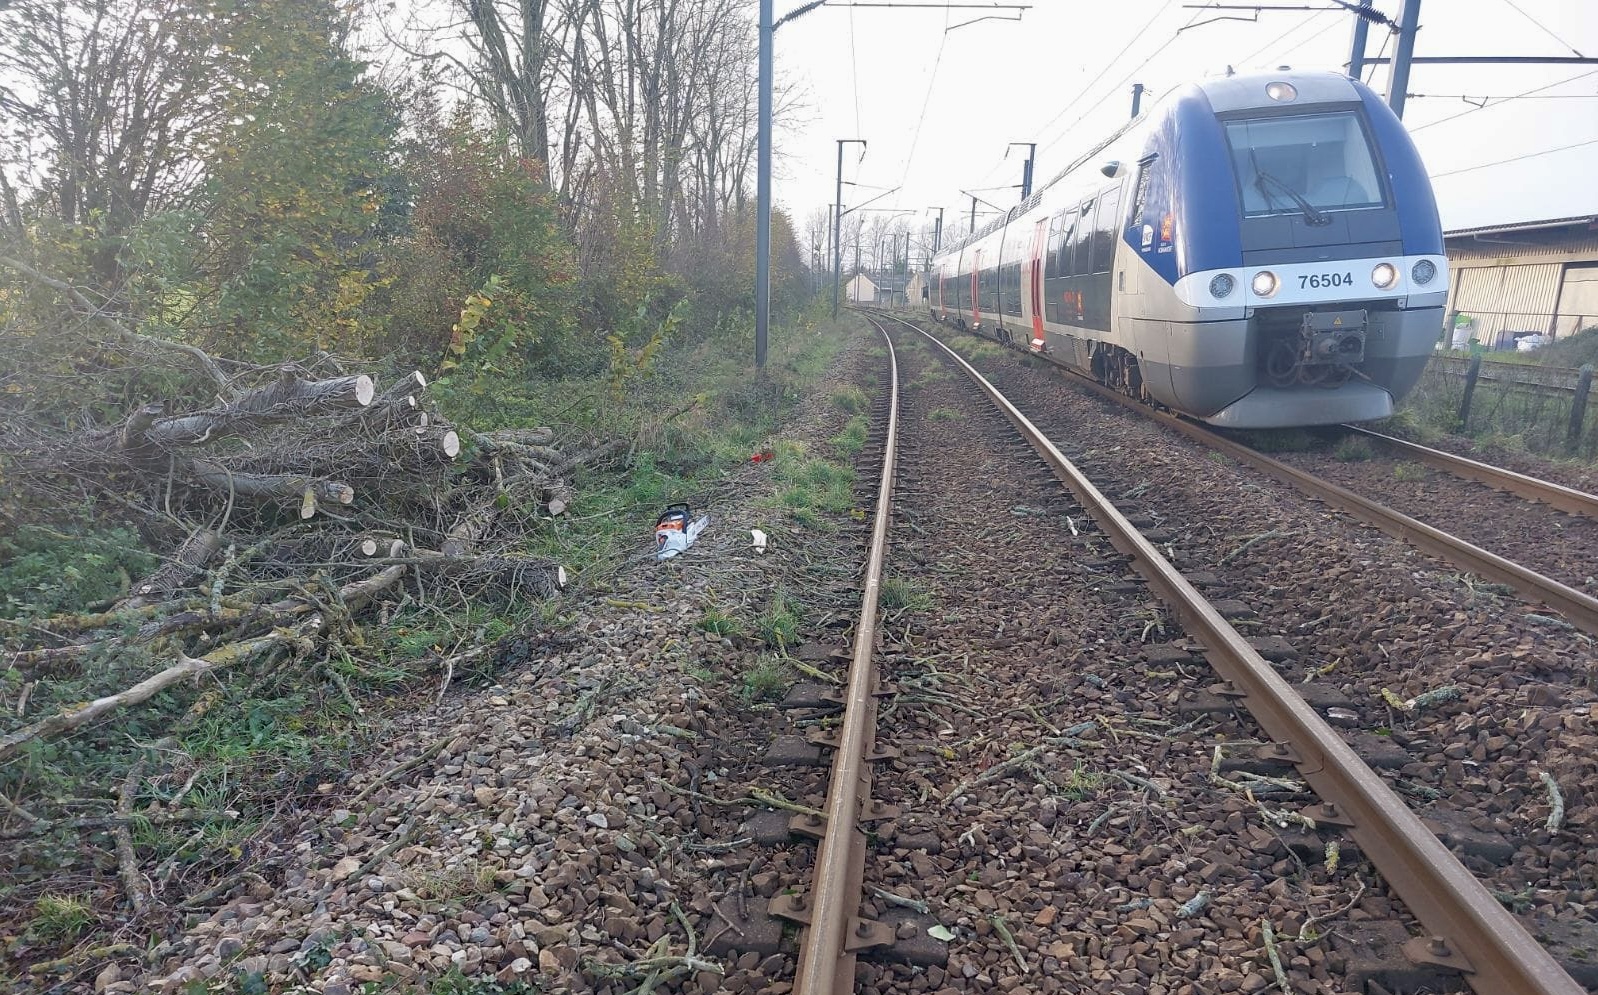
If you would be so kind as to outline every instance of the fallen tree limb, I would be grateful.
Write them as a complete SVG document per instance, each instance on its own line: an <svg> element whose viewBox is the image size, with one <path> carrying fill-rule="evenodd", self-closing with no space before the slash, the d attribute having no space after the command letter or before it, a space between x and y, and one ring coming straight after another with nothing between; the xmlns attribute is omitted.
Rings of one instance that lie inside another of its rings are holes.
<svg viewBox="0 0 1598 995"><path fill-rule="evenodd" d="M262 424L293 418L300 418L341 409L368 407L375 396L375 385L369 376L357 375L314 381L300 380L289 367L284 369L280 378L271 385L248 392L220 407L155 420L145 428L144 436L161 447L195 445L216 440Z"/></svg>
<svg viewBox="0 0 1598 995"><path fill-rule="evenodd" d="M134 586L133 595L119 604L118 609L139 608L164 601L207 566L222 549L222 537L212 529L199 529L190 535L173 555L147 578Z"/></svg>
<svg viewBox="0 0 1598 995"><path fill-rule="evenodd" d="M28 972L36 974L52 973L76 969L82 966L100 965L117 958L142 954L144 949L131 943L116 943L105 946L96 947L85 950L76 950L65 956L52 960L36 963L26 968Z"/></svg>
<svg viewBox="0 0 1598 995"><path fill-rule="evenodd" d="M237 812L206 809L183 809L174 811L130 813L126 815L115 815L52 820L39 819L24 828L0 830L0 840L12 840L48 834L57 831L92 832L136 824L163 825L190 823L231 822L237 820Z"/></svg>
<svg viewBox="0 0 1598 995"><path fill-rule="evenodd" d="M262 651L286 645L296 645L308 648L307 631L318 627L314 622L295 632L280 630L267 635L223 646L199 658L192 658L180 652L176 664L125 690L76 707L69 706L52 715L0 737L0 764L12 760L24 745L35 740L54 738L77 729L119 709L146 701L161 691L183 680L230 667L252 658Z"/></svg>
<svg viewBox="0 0 1598 995"><path fill-rule="evenodd" d="M497 509L493 503L487 503L466 512L449 531L442 546L443 556L450 558L461 558L470 554L480 540L492 525L497 515Z"/></svg>
<svg viewBox="0 0 1598 995"><path fill-rule="evenodd" d="M307 491L318 501L334 504L348 505L354 501L355 491L350 485L339 481L321 479L295 474L267 474L234 472L208 461L197 460L192 463L190 476L197 483L213 491L250 499L303 500ZM311 517L302 513L302 518Z"/></svg>
<svg viewBox="0 0 1598 995"><path fill-rule="evenodd" d="M135 915L143 915L149 908L150 894L140 870L129 824L124 821L115 826L113 830L118 860L119 871ZM141 757L130 769L124 780L118 799L116 814L122 819L130 819L132 808L148 762L147 757Z"/></svg>
<svg viewBox="0 0 1598 995"><path fill-rule="evenodd" d="M502 429L472 433L471 437L480 447L489 448L503 445L534 446L547 446L553 441L554 433L552 427L540 426L529 429Z"/></svg>
<svg viewBox="0 0 1598 995"><path fill-rule="evenodd" d="M79 643L66 646L17 651L12 654L10 665L21 673L25 679L36 679L42 677L60 678L75 675L80 669L79 662L93 647L93 643Z"/></svg>
<svg viewBox="0 0 1598 995"><path fill-rule="evenodd" d="M377 790L395 779L422 766L437 756L454 737L452 735L439 738L432 743L419 755L390 769L360 791L349 804L350 809L356 809Z"/></svg>
<svg viewBox="0 0 1598 995"><path fill-rule="evenodd" d="M241 626L258 627L264 625L285 626L294 624L299 617L320 607L304 597L292 596L272 603L223 608L213 611L202 605L146 624L136 635L140 641L150 641L160 637L235 628ZM409 561L389 563L380 571L366 578L341 586L331 599L349 611L357 611L369 604L383 591L395 584L407 569Z"/></svg>

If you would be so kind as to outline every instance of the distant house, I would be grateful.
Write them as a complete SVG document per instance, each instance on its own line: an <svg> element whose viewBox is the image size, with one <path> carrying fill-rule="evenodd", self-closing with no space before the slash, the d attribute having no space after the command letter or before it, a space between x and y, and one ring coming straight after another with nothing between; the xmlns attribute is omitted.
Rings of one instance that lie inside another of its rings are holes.
<svg viewBox="0 0 1598 995"><path fill-rule="evenodd" d="M919 307L924 304L923 293L925 278L922 273L879 272L872 283L875 289L875 302L898 307Z"/></svg>
<svg viewBox="0 0 1598 995"><path fill-rule="evenodd" d="M904 289L905 298L903 303L912 308L921 307L925 302L926 281L923 274L915 271L910 277Z"/></svg>
<svg viewBox="0 0 1598 995"><path fill-rule="evenodd" d="M863 274L859 274L852 278L846 286L846 299L859 302L875 303L878 299L879 290L875 282Z"/></svg>
<svg viewBox="0 0 1598 995"><path fill-rule="evenodd" d="M1555 339L1598 325L1598 217L1584 216L1458 230L1444 233L1451 274L1447 313L1454 331L1452 345L1462 346L1474 339L1490 350L1513 350L1516 339L1535 333Z"/></svg>

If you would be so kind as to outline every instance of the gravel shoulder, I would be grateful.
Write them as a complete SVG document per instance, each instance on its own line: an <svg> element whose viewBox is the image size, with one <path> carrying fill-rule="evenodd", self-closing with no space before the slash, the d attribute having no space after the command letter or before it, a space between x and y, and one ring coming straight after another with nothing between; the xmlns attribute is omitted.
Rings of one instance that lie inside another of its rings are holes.
<svg viewBox="0 0 1598 995"><path fill-rule="evenodd" d="M801 639L829 638L847 609L853 572L832 567L860 559L849 514L818 527L799 524L780 502L782 461L824 451L849 416L828 399L835 387L869 382L878 349L861 332L774 444L777 460L746 466L706 507L713 523L683 556L657 564L649 524L640 522L636 555L610 586L562 603L552 624L481 649L494 658L495 684L449 691L437 705L395 719L389 745L341 781L320 786L323 806L299 814L254 861L236 888L153 954L160 968L144 976L126 964L106 966L94 988L112 993L180 989L199 980L261 991L425 991L443 977L468 985L533 985L545 992L632 991L650 971L630 966L655 955L679 959L716 926L703 897L739 879L721 845L736 838L738 820L693 795L722 796L746 739L772 719L749 691L748 673L774 654L751 630L778 590L803 604ZM685 970L675 991L716 991L723 975ZM736 631L705 632L700 623L726 615L740 620ZM770 535L769 553L756 555L749 532L757 527Z"/></svg>

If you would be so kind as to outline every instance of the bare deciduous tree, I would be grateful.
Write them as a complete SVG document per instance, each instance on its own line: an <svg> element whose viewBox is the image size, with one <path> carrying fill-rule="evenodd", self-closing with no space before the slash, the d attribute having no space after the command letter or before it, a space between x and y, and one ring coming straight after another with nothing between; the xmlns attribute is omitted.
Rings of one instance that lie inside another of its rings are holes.
<svg viewBox="0 0 1598 995"><path fill-rule="evenodd" d="M193 192L200 174L197 152L201 139L220 112L226 55L224 18L213 6L188 0L127 0L115 4L90 0L16 0L0 8L0 115L11 122L1 154L37 182L24 184L25 198L8 182L0 181L0 200L8 226L21 227L25 207L72 224L94 224L105 237L93 263L102 292L115 287L117 239L149 212L180 203Z"/></svg>

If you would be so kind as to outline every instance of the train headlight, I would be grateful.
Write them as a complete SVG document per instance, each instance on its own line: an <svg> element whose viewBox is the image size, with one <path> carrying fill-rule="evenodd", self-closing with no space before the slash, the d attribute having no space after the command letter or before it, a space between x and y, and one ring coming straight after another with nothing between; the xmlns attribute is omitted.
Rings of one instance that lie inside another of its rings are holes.
<svg viewBox="0 0 1598 995"><path fill-rule="evenodd" d="M1392 264L1384 262L1379 264L1373 268L1371 278L1374 285L1379 289L1385 290L1390 289L1395 285L1398 278L1398 270Z"/></svg>
<svg viewBox="0 0 1598 995"><path fill-rule="evenodd" d="M1251 288L1256 297L1268 298L1273 297L1279 286L1279 281L1275 274L1268 270L1262 270L1253 277L1251 283Z"/></svg>
<svg viewBox="0 0 1598 995"><path fill-rule="evenodd" d="M1412 269L1412 280L1419 285L1427 285L1435 278L1437 271L1435 264L1429 260L1423 259L1416 263Z"/></svg>
<svg viewBox="0 0 1598 995"><path fill-rule="evenodd" d="M1214 298L1223 299L1230 295L1235 288L1235 280L1230 274L1222 273L1214 277L1209 284L1209 291Z"/></svg>
<svg viewBox="0 0 1598 995"><path fill-rule="evenodd" d="M1290 83L1277 81L1269 83L1266 88L1266 94L1270 99L1281 102L1290 102L1296 99L1297 93L1296 88Z"/></svg>

